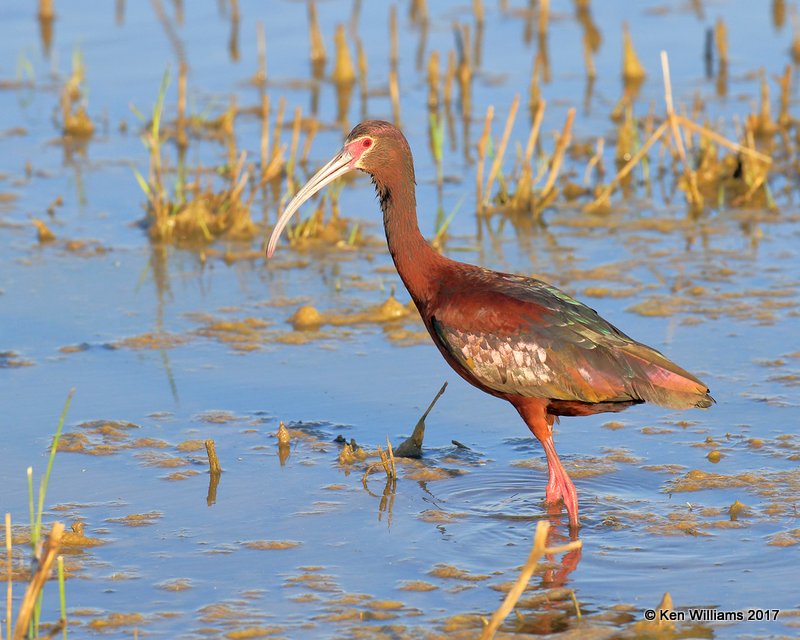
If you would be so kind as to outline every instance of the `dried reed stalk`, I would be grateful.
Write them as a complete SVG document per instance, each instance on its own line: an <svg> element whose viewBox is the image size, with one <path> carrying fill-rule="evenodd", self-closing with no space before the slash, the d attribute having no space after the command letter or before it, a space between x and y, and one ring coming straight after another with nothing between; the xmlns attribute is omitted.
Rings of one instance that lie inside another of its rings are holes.
<svg viewBox="0 0 800 640"><path fill-rule="evenodd" d="M606 141L602 136L597 139L597 147L593 155L586 164L586 169L583 173L583 184L588 185L593 170L597 167L597 172L598 176L602 176L605 171L603 168L603 149L605 149Z"/></svg>
<svg viewBox="0 0 800 640"><path fill-rule="evenodd" d="M685 177L687 181L689 202L693 205L702 205L703 199L698 189L696 175L689 164L687 159L682 136L674 111L668 57L666 51L662 51L661 56L662 70L664 82L664 95L667 114L667 118L676 147L677 151L682 163Z"/></svg>
<svg viewBox="0 0 800 640"><path fill-rule="evenodd" d="M388 453L380 447L376 447L380 460L371 464L366 468L362 478L362 485L369 491L367 483L367 479L371 473L379 468L383 469L387 477L387 481L395 481L397 477L395 460L391 445L388 440L387 435ZM349 448L349 445L344 446ZM340 461L341 463L341 454Z"/></svg>
<svg viewBox="0 0 800 640"><path fill-rule="evenodd" d="M538 36L540 40L544 39L546 37L547 33L549 17L549 0L540 0L539 4L538 25Z"/></svg>
<svg viewBox="0 0 800 640"><path fill-rule="evenodd" d="M335 66L331 77L334 83L341 85L349 85L355 82L355 72L352 58L347 43L346 31L344 25L339 24L336 29L334 41L335 41L335 51L336 57Z"/></svg>
<svg viewBox="0 0 800 640"><path fill-rule="evenodd" d="M596 69L593 57L593 51L591 43L589 40L588 36L584 36L583 42L584 62L587 77L590 81L596 79L597 75Z"/></svg>
<svg viewBox="0 0 800 640"><path fill-rule="evenodd" d="M482 0L473 0L472 4L473 12L477 24L482 24L485 20L485 13L483 4Z"/></svg>
<svg viewBox="0 0 800 640"><path fill-rule="evenodd" d="M547 536L550 525L546 520L540 520L537 525L532 548L517 580L508 593L503 602L494 613L480 636L480 640L492 640L504 620L513 609L525 589L541 558L546 555L567 552L582 547L582 542L578 540L556 547L546 548Z"/></svg>
<svg viewBox="0 0 800 640"><path fill-rule="evenodd" d="M205 446L207 453L209 464L210 475L221 475L221 469L218 457L215 448L215 443L213 439L207 439L205 442Z"/></svg>
<svg viewBox="0 0 800 640"><path fill-rule="evenodd" d="M538 106L542 100L541 96L540 81L541 76L542 58L538 52L534 60L529 91L529 108L531 112L535 112L538 108Z"/></svg>
<svg viewBox="0 0 800 640"><path fill-rule="evenodd" d="M29 624L36 603L53 566L61 544L61 539L65 526L59 522L55 522L42 551L42 556L39 560L37 569L30 581L22 600L18 614L13 636L13 640L23 640L28 632Z"/></svg>
<svg viewBox="0 0 800 640"><path fill-rule="evenodd" d="M450 50L448 53L447 66L445 76L443 91L443 98L446 108L449 108L452 103L452 92L456 71L456 55L454 50Z"/></svg>
<svg viewBox="0 0 800 640"><path fill-rule="evenodd" d="M389 61L391 66L396 68L399 60L399 35L397 15L396 4L391 4L389 11L390 47L390 52Z"/></svg>
<svg viewBox="0 0 800 640"><path fill-rule="evenodd" d="M53 4L53 0L39 0L38 19L45 21L49 21L54 19L55 15Z"/></svg>
<svg viewBox="0 0 800 640"><path fill-rule="evenodd" d="M387 444L388 455L387 455L391 471L390 477L393 479L397 479L397 473L395 459L392 446L387 434L386 440Z"/></svg>
<svg viewBox="0 0 800 640"><path fill-rule="evenodd" d="M500 170L507 145L516 116L519 104L519 95L516 95L511 105L500 144L497 149L495 157L488 176L486 186L483 192L483 198L482 207L488 205L492 187L495 180Z"/></svg>
<svg viewBox="0 0 800 640"><path fill-rule="evenodd" d="M281 96L278 106L278 110L276 116L272 139L273 141L273 146L275 150L273 153L277 153L277 151L280 147L280 138L283 125L284 116L286 105L286 101L284 96Z"/></svg>
<svg viewBox="0 0 800 640"><path fill-rule="evenodd" d="M262 177L265 174L268 163L269 155L269 110L270 106L269 97L266 93L262 95L261 104L261 129L260 152L260 157Z"/></svg>
<svg viewBox="0 0 800 640"><path fill-rule="evenodd" d="M258 69L256 75L256 83L261 84L265 83L267 77L266 54L266 43L265 30L263 22L259 20L256 25L257 48L258 60Z"/></svg>
<svg viewBox="0 0 800 640"><path fill-rule="evenodd" d="M440 64L438 51L433 51L430 55L427 67L428 95L428 100L427 102L429 109L438 109L440 97L439 92Z"/></svg>
<svg viewBox="0 0 800 640"><path fill-rule="evenodd" d="M534 183L532 161L538 139L544 112L546 105L546 101L542 100L538 104L526 145L524 158L520 175L517 181L514 194L511 198L509 203L511 208L518 211L527 210L531 210L533 199L533 187ZM537 176L537 180L542 176Z"/></svg>
<svg viewBox="0 0 800 640"><path fill-rule="evenodd" d="M456 26L456 28L461 35L462 43L456 74L459 82L462 113L466 125L466 121L471 112L471 90L472 70L469 55L471 37L469 25Z"/></svg>
<svg viewBox="0 0 800 640"><path fill-rule="evenodd" d="M366 103L368 95L368 66L366 52L361 38L356 38L357 60L359 87L363 110L366 114Z"/></svg>
<svg viewBox="0 0 800 640"><path fill-rule="evenodd" d="M409 14L410 18L413 23L426 23L428 20L428 10L426 0L412 0L409 9Z"/></svg>
<svg viewBox="0 0 800 640"><path fill-rule="evenodd" d="M723 136L708 128L698 124L690 120L684 116L678 115L676 119L680 125L710 139L721 146L725 147L735 152L744 154L767 164L771 164L773 162L772 158L754 149L729 140Z"/></svg>
<svg viewBox="0 0 800 640"><path fill-rule="evenodd" d="M318 21L317 14L316 3L312 0L308 3L309 34L310 32L310 58L313 64L326 61L326 52L324 43Z"/></svg>
<svg viewBox="0 0 800 640"><path fill-rule="evenodd" d="M476 205L481 212L483 199L482 193L483 185L483 176L486 153L486 148L488 143L492 121L494 113L494 108L492 104L488 106L484 122L484 126L481 137L478 142L477 146L478 156L478 161L476 173Z"/></svg>
<svg viewBox="0 0 800 640"><path fill-rule="evenodd" d="M784 130L791 124L791 117L789 113L791 94L791 89L792 69L791 65L787 64L783 75L778 78L780 90L778 122Z"/></svg>
<svg viewBox="0 0 800 640"><path fill-rule="evenodd" d="M188 66L185 62L181 62L179 66L178 82L177 127L177 143L180 148L185 149L188 144L188 137L186 129L186 106L187 78Z"/></svg>
<svg viewBox="0 0 800 640"><path fill-rule="evenodd" d="M561 135L559 136L550 166L550 172L546 182L541 192L541 201L545 201L549 196L560 171L564 156L571 139L571 135L572 127L576 111L574 107L569 109Z"/></svg>
<svg viewBox="0 0 800 640"><path fill-rule="evenodd" d="M715 25L714 32L715 45L721 66L727 66L729 60L727 36L727 29L722 17L719 17Z"/></svg>
<svg viewBox="0 0 800 640"><path fill-rule="evenodd" d="M623 68L622 75L625 82L637 83L642 81L646 76L646 72L635 51L629 28L627 22L623 22Z"/></svg>
<svg viewBox="0 0 800 640"><path fill-rule="evenodd" d="M288 179L293 182L294 178L294 172L299 142L300 131L302 123L302 108L298 105L295 109L292 130L292 134L290 146L290 151L288 164L289 168L289 174Z"/></svg>
<svg viewBox="0 0 800 640"><path fill-rule="evenodd" d="M300 163L305 165L314 139L319 128L319 121L315 119L311 119L308 126L308 130L306 133L304 144L301 154Z"/></svg>
<svg viewBox="0 0 800 640"><path fill-rule="evenodd" d="M607 202L608 199L620 182L626 177L648 152L655 142L659 140L667 130L669 124L665 120L623 167L618 172L611 181L600 193L593 202L588 204L585 208L586 211L591 211L596 209Z"/></svg>
<svg viewBox="0 0 800 640"><path fill-rule="evenodd" d="M530 165L539 135L546 106L546 100L541 100L538 105L534 117L533 122L527 143L525 153L525 165Z"/></svg>
<svg viewBox="0 0 800 640"><path fill-rule="evenodd" d="M12 570L12 544L11 515L8 511L5 515L5 538L7 569L7 595L6 610L7 632L7 638L12 638L12 611L13 593Z"/></svg>
<svg viewBox="0 0 800 640"><path fill-rule="evenodd" d="M394 124L399 127L400 125L400 101L399 88L398 73L396 67L392 66L389 71L389 86Z"/></svg>

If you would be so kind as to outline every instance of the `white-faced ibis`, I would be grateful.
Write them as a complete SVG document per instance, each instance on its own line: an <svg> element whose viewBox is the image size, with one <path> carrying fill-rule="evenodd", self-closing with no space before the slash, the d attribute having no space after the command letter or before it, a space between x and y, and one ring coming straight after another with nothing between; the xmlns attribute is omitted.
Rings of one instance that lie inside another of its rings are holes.
<svg viewBox="0 0 800 640"><path fill-rule="evenodd" d="M498 272L448 259L430 247L419 231L416 213L415 175L411 150L402 132L385 121L364 121L351 131L341 151L304 185L282 213L269 240L267 256L271 258L282 230L302 203L339 176L356 169L370 173L379 198L388 246L397 270L413 300L432 339L450 366L465 380L488 394L510 401L546 452L549 474L545 500L552 505L563 499L571 527L578 527L577 493L554 448L552 429L556 416L579 416L620 411L637 403L650 402L673 409L706 408L714 402L705 384L655 350L628 337L588 307L553 286L533 278Z"/></svg>

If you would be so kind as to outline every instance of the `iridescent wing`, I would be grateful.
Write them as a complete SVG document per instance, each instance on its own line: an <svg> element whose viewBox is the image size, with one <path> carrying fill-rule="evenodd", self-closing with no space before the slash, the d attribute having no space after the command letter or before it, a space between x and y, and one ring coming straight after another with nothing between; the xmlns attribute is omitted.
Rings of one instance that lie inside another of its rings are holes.
<svg viewBox="0 0 800 640"><path fill-rule="evenodd" d="M430 321L440 343L467 372L485 387L499 393L586 403L648 401L672 407L707 406L711 403L705 385L654 350L633 340L601 317L593 310L554 287L531 278L477 270L471 273L466 287L462 279L457 288L440 290L437 307Z"/></svg>

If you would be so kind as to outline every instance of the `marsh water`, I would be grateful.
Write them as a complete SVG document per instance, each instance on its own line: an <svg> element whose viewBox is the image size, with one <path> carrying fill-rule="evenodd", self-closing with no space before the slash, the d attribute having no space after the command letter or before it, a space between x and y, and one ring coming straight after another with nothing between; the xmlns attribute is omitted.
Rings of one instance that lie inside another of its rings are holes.
<svg viewBox="0 0 800 640"><path fill-rule="evenodd" d="M257 163L261 133L258 108L267 93L273 120L281 97L285 99L287 144L295 106L321 123L297 179L301 182L339 149L345 132L363 116L394 119L388 80L390 6L398 10L400 122L415 154L420 227L431 238L440 226L436 211L454 212L442 250L453 258L546 279L585 301L628 334L662 351L707 383L718 403L707 411L674 412L645 404L620 414L561 419L555 443L579 490L582 551L555 555L540 567L501 633L511 638L560 632L574 637L795 637L800 631L799 546L800 221L796 170L770 175L775 207L718 206L691 213L672 175L634 173L635 182L599 216L561 198L540 215L475 216L475 158L487 106L495 106L495 147L515 94L522 102L502 171L512 176L529 132L528 93L535 56L545 47L550 71L540 90L547 102L541 144L549 150L569 108L577 106L573 142L607 141L605 183L613 176L616 125L609 116L620 98L623 19L648 75L631 105L637 116L664 112L659 52L669 53L676 105L703 104L703 119L731 138L759 102L762 71L777 103L776 77L790 64L796 6L779 2L594 2L589 16L601 39L593 56L598 78L587 86L582 35L588 26L571 1L551 3L546 42L535 36L540 5L521 1L487 2L481 29L468 2L429 2L425 21L407 3L326 1L316 6L329 60L320 80L310 72L306 2L123 2L58 2L50 33L43 33L31 2L0 8L0 443L0 504L22 537L28 520L27 467L43 473L57 420L69 389L76 388L47 494L45 522L83 523L85 537L66 549L69 636L152 637L477 637L528 556L537 520L551 517L554 543L569 539L565 515L549 515L542 501L547 477L544 455L510 405L469 387L443 362L413 311L388 322L378 309L391 297L410 302L385 249L379 211L368 178L349 180L340 193L339 214L357 224L361 243L281 244L273 261L259 255L286 188L258 190L250 209L262 232L249 242L219 239L201 246L153 243L142 225L146 199L133 170L147 175L148 151L140 139L168 68L165 119L175 119L178 63L187 63L188 113L212 121L237 98L236 145ZM455 50L454 23L471 26L472 113L465 119L453 98L453 128L444 127L441 190L429 141L428 54ZM342 464L338 436L370 452L405 439L445 380L450 385L427 417L423 459L398 462L398 482L387 484L382 470L362 479L374 457ZM360 40L368 62L366 103L357 91L341 119L332 73L336 24L345 24L352 57ZM638 626L668 591L676 610L781 610L777 620L682 623L656 629ZM59 100L77 54L84 67L83 100L95 131L87 141L62 136ZM716 62L705 68L706 34L721 17L727 28L729 55L725 93L720 95ZM230 153L212 138L189 142L186 161L191 166L226 166ZM303 305L312 305L331 321L301 332L288 321ZM212 492L202 441L214 438L224 472ZM258 22L266 34L266 82L256 82ZM587 159L567 157L565 178L582 184ZM41 620L58 619L58 594L49 583ZM33 219L43 220L56 239L40 243ZM289 452L276 444L281 420L291 432ZM15 559L27 563L27 547L15 541ZM797 114L796 83L788 112Z"/></svg>

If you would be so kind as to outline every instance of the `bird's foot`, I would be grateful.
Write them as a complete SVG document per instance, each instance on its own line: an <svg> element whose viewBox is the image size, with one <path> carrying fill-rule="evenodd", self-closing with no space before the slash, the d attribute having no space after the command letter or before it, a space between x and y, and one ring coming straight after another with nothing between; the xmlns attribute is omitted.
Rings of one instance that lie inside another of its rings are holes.
<svg viewBox="0 0 800 640"><path fill-rule="evenodd" d="M563 498L562 487L556 482L552 476L546 488L545 504L549 506L559 506Z"/></svg>
<svg viewBox="0 0 800 640"><path fill-rule="evenodd" d="M573 483L564 469L560 464L558 466L554 465L550 465L549 472L549 480L546 489L545 503L551 508L547 510L552 516L559 512L562 501L569 516L569 522L570 528L576 530L579 526L577 493Z"/></svg>

